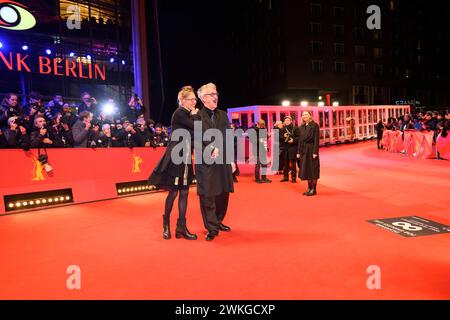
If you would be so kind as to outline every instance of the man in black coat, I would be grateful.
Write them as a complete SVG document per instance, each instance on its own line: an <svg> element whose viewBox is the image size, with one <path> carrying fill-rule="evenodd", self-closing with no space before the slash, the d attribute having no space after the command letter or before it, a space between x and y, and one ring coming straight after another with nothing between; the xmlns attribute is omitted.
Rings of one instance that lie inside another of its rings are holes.
<svg viewBox="0 0 450 320"><path fill-rule="evenodd" d="M218 99L218 93L215 85L210 83L201 87L198 91L198 95L205 106L198 113L199 117L200 115L203 134L210 129L215 129L219 130L223 138L223 143L215 142L203 141L203 136L200 142L199 137L195 137L196 158L199 152L199 144L203 155L207 155L211 159L200 159L201 163L196 159L197 192L200 198L200 206L205 227L208 231L206 238L207 241L212 241L219 233L219 231L230 231L231 228L223 224L227 210L229 198L229 193L234 191L232 172L231 164L227 164L226 159L226 129L230 128L230 123L226 112L217 109ZM207 161L214 159L218 161ZM229 141L230 144L235 141Z"/></svg>
<svg viewBox="0 0 450 320"><path fill-rule="evenodd" d="M267 173L268 159L267 155L268 151L268 133L265 127L265 121L261 118L254 127L249 129L248 132L253 148L252 148L255 159L255 179L256 183L271 183L272 181L267 178Z"/></svg>
<svg viewBox="0 0 450 320"><path fill-rule="evenodd" d="M286 116L284 120L284 125L279 137L281 146L279 150L283 150L282 159L283 157L283 171L284 177L280 182L285 182L289 181L289 172L291 172L291 178L292 183L296 183L297 171L297 163L296 158L299 134L298 127L294 126L291 116Z"/></svg>

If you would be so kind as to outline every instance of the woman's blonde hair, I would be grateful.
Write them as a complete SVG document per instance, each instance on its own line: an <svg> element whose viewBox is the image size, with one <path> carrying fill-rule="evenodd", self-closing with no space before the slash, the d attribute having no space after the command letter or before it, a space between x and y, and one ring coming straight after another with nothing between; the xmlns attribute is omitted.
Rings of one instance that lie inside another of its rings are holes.
<svg viewBox="0 0 450 320"><path fill-rule="evenodd" d="M182 104L181 103L182 100L187 98L191 93L195 96L195 92L192 86L183 86L179 92L178 95L178 104L181 108Z"/></svg>

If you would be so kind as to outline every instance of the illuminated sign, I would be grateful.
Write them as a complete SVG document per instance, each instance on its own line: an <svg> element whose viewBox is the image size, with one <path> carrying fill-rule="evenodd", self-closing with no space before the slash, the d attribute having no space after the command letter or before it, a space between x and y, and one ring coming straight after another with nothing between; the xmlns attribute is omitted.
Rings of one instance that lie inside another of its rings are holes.
<svg viewBox="0 0 450 320"><path fill-rule="evenodd" d="M4 0L0 0L0 28L19 31L26 30L33 28L36 24L36 20L34 16L29 12L27 7L19 3L12 1Z"/></svg>
<svg viewBox="0 0 450 320"><path fill-rule="evenodd" d="M10 71L25 72L29 73L36 72L43 75L51 75L65 77L84 79L92 79L106 81L106 69L105 65L99 65L95 63L83 63L80 59L76 60L72 59L51 58L44 56L38 56L37 63L36 65L31 65L29 54L16 53L10 52L6 54L0 51L0 69L5 69Z"/></svg>

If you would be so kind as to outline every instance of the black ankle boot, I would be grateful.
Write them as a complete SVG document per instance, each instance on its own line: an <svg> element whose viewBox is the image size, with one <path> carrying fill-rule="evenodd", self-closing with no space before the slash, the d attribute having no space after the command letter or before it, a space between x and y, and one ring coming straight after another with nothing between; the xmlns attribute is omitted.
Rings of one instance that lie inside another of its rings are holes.
<svg viewBox="0 0 450 320"><path fill-rule="evenodd" d="M311 188L311 181L308 181L308 190L307 191L302 194L305 195L306 195L310 192Z"/></svg>
<svg viewBox="0 0 450 320"><path fill-rule="evenodd" d="M317 184L317 180L313 180L311 183L311 187L310 191L305 195L307 196L313 196L317 194L316 189Z"/></svg>
<svg viewBox="0 0 450 320"><path fill-rule="evenodd" d="M197 240L197 235L190 233L186 225L186 220L180 219L178 219L177 223L176 234L176 238L178 239L183 238L189 240Z"/></svg>
<svg viewBox="0 0 450 320"><path fill-rule="evenodd" d="M170 217L168 217L165 215L163 215L163 238L167 240L171 239L170 224Z"/></svg>
<svg viewBox="0 0 450 320"><path fill-rule="evenodd" d="M177 228L176 233L176 239L183 238L187 240L197 240L197 235L195 234L190 233L186 226L182 229Z"/></svg>

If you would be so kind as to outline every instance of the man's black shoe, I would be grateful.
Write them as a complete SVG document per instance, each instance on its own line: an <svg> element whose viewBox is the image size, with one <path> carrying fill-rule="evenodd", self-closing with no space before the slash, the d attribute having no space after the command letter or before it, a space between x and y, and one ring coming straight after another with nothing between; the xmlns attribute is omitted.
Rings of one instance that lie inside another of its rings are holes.
<svg viewBox="0 0 450 320"><path fill-rule="evenodd" d="M216 236L216 234L211 232L208 232L206 236L206 241L210 241L214 240L214 239Z"/></svg>
<svg viewBox="0 0 450 320"><path fill-rule="evenodd" d="M222 231L227 231L225 232L231 231L231 228L221 223L219 223L219 229Z"/></svg>

